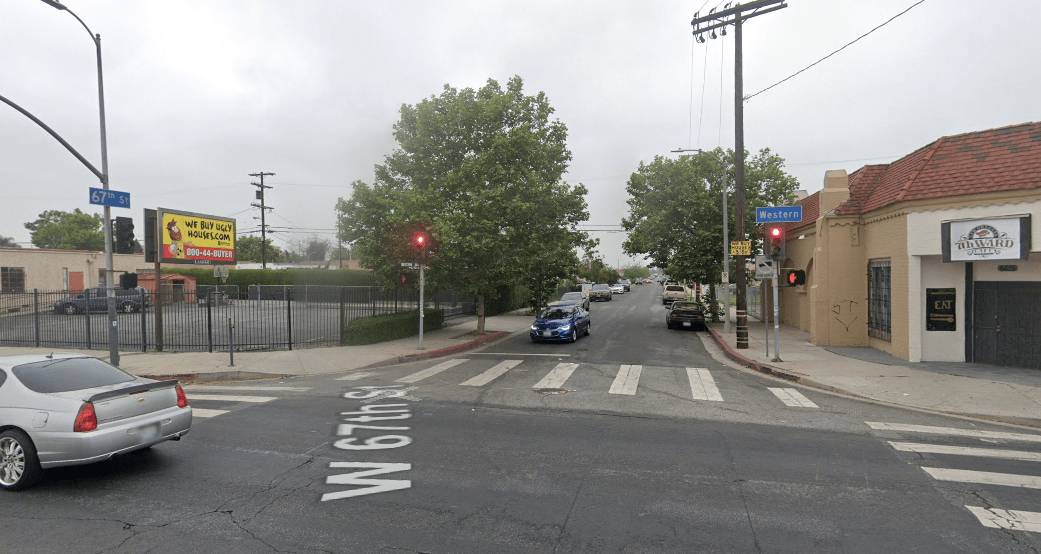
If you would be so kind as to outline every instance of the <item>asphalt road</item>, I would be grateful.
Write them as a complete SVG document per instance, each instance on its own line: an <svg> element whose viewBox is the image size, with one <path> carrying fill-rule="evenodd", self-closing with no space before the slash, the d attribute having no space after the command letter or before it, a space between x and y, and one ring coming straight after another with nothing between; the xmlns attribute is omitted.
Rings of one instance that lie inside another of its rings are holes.
<svg viewBox="0 0 1041 554"><path fill-rule="evenodd" d="M794 385L729 365L703 343L703 333L665 329L659 286L647 285L592 307L592 334L573 344L533 344L522 334L477 352L351 374L186 388L197 415L191 433L183 440L93 466L50 470L39 486L0 500L0 552L294 552L462 553L621 552L850 552L1041 552L1038 532L985 527L977 513L1041 512L1040 436L1028 430L881 406ZM1007 478L990 474L1023 476L1018 485L992 484Z"/></svg>

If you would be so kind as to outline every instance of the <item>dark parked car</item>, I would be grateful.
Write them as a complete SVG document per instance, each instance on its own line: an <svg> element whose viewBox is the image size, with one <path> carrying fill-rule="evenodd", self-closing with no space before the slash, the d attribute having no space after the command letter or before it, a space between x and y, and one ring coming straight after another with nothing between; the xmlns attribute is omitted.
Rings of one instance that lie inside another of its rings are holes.
<svg viewBox="0 0 1041 554"><path fill-rule="evenodd" d="M678 301L673 303L666 314L666 321L668 329L681 328L697 328L703 330L707 328L704 314L701 307L698 303L685 301Z"/></svg>
<svg viewBox="0 0 1041 554"><path fill-rule="evenodd" d="M588 311L590 308L590 299L582 292L567 292L561 296L559 302L569 304L580 305L583 309Z"/></svg>
<svg viewBox="0 0 1041 554"><path fill-rule="evenodd" d="M65 298L54 304L55 313L73 314L86 312L107 312L107 296L106 289L99 287L92 287L79 294ZM140 287L130 289L115 288L116 307L117 311L124 313L141 312L142 304L146 308L152 305L149 295Z"/></svg>
<svg viewBox="0 0 1041 554"><path fill-rule="evenodd" d="M601 300L610 301L612 298L612 293L609 285L605 284L597 284L592 287L589 295L591 300Z"/></svg>
<svg viewBox="0 0 1041 554"><path fill-rule="evenodd" d="M591 326L589 313L576 305L567 305L554 303L545 309L537 318L530 328L530 337L532 342L553 341L560 341L575 342L580 334L589 335Z"/></svg>
<svg viewBox="0 0 1041 554"><path fill-rule="evenodd" d="M624 292L631 292L631 285L630 281L626 279L622 279L617 282L617 284L619 284L623 286Z"/></svg>

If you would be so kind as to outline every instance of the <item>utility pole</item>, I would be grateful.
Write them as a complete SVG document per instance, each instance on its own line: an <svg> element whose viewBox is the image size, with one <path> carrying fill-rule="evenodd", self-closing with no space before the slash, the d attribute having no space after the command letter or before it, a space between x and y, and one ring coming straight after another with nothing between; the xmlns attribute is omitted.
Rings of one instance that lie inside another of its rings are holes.
<svg viewBox="0 0 1041 554"><path fill-rule="evenodd" d="M265 198L264 189L273 188L264 184L264 176L274 176L274 173L266 172L257 173L249 174L252 177L259 177L261 183L250 183L259 188L256 192L256 199L260 201L260 204L252 203L251 206L261 208L261 237L262 269L266 269L266 211L274 208L265 206Z"/></svg>
<svg viewBox="0 0 1041 554"><path fill-rule="evenodd" d="M744 20L787 7L783 0L756 0L745 4L736 4L732 9L729 5L717 13L714 8L704 17L696 13L691 23L696 40L700 43L706 42L701 33L708 32L711 39L717 38L715 29L720 28L720 35L725 35L725 27L733 24L735 32L735 198L736 204L735 237L736 241L745 241L745 177L744 173L743 94L742 25ZM748 336L747 305L746 300L745 255L735 256L736 268L737 304L736 308L737 324L737 349L745 349L749 348Z"/></svg>

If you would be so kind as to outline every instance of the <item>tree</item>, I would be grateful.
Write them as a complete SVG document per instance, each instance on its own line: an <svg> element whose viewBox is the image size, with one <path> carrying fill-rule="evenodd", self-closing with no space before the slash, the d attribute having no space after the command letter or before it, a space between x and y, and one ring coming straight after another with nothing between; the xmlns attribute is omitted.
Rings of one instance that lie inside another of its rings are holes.
<svg viewBox="0 0 1041 554"><path fill-rule="evenodd" d="M733 159L733 152L714 151L679 157L675 160L658 156L649 164L642 163L628 181L630 213L621 224L630 233L622 248L629 254L643 254L650 258L654 266L663 268L669 276L683 282L715 283L721 281L723 253L721 159ZM798 186L797 180L783 171L784 160L767 149L763 149L754 157L747 158L745 186L746 195L745 230L755 230L755 207L785 205L794 202L793 192ZM730 198L728 227L733 229L735 218L734 202ZM727 188L729 196L733 184L732 167L728 167ZM757 241L756 232L747 233L753 242Z"/></svg>
<svg viewBox="0 0 1041 554"><path fill-rule="evenodd" d="M484 333L484 297L501 298L516 284L526 284L537 295L543 295L548 282L571 275L577 265L576 248L595 244L577 225L587 219L584 185L571 186L560 180L572 155L566 147L566 126L558 120L550 120L553 110L544 93L524 95L522 79L513 76L504 89L492 78L480 90L445 87L440 96L425 99L415 105L403 105L393 131L399 147L376 168L374 184L355 181L351 198L338 201L340 240L353 244L356 257L384 283L392 283L401 261L412 261L411 235L417 229L427 229L432 240L427 278L434 289L449 288L478 296L478 331Z"/></svg>
<svg viewBox="0 0 1041 554"><path fill-rule="evenodd" d="M235 246L237 262L261 262L262 258L261 247L261 238L256 236L239 236L236 240ZM282 262L284 257L282 250L277 247L272 245L272 239L266 239L266 261L273 263Z"/></svg>
<svg viewBox="0 0 1041 554"><path fill-rule="evenodd" d="M631 281L646 278L650 276L650 271L648 268L634 265L624 268L623 273L623 277Z"/></svg>
<svg viewBox="0 0 1041 554"><path fill-rule="evenodd" d="M305 253L308 261L324 261L329 253L331 246L331 242L326 239L321 239L313 234L302 249Z"/></svg>
<svg viewBox="0 0 1041 554"><path fill-rule="evenodd" d="M32 244L38 248L55 249L105 251L105 236L102 216L98 214L85 214L77 207L73 212L67 212L55 210L49 210L40 214L37 220L24 224L25 228L29 230Z"/></svg>
<svg viewBox="0 0 1041 554"><path fill-rule="evenodd" d="M15 241L14 237L8 237L0 235L0 247L9 248L22 248Z"/></svg>

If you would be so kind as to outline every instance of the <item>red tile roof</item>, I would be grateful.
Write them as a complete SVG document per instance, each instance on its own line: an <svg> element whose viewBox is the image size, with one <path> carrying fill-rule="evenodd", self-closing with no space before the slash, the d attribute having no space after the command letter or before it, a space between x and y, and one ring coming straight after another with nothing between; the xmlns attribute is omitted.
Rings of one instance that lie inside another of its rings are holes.
<svg viewBox="0 0 1041 554"><path fill-rule="evenodd" d="M1041 189L1041 123L1033 122L1013 126L944 137L890 164L865 166L850 175L850 198L836 209L838 215L853 215L873 211L896 203L920 199L941 198L1000 191Z"/></svg>
<svg viewBox="0 0 1041 554"><path fill-rule="evenodd" d="M820 200L819 202L820 190L796 203L803 207L802 221L787 223L785 228L786 232L809 225L814 224L819 216L819 212Z"/></svg>

